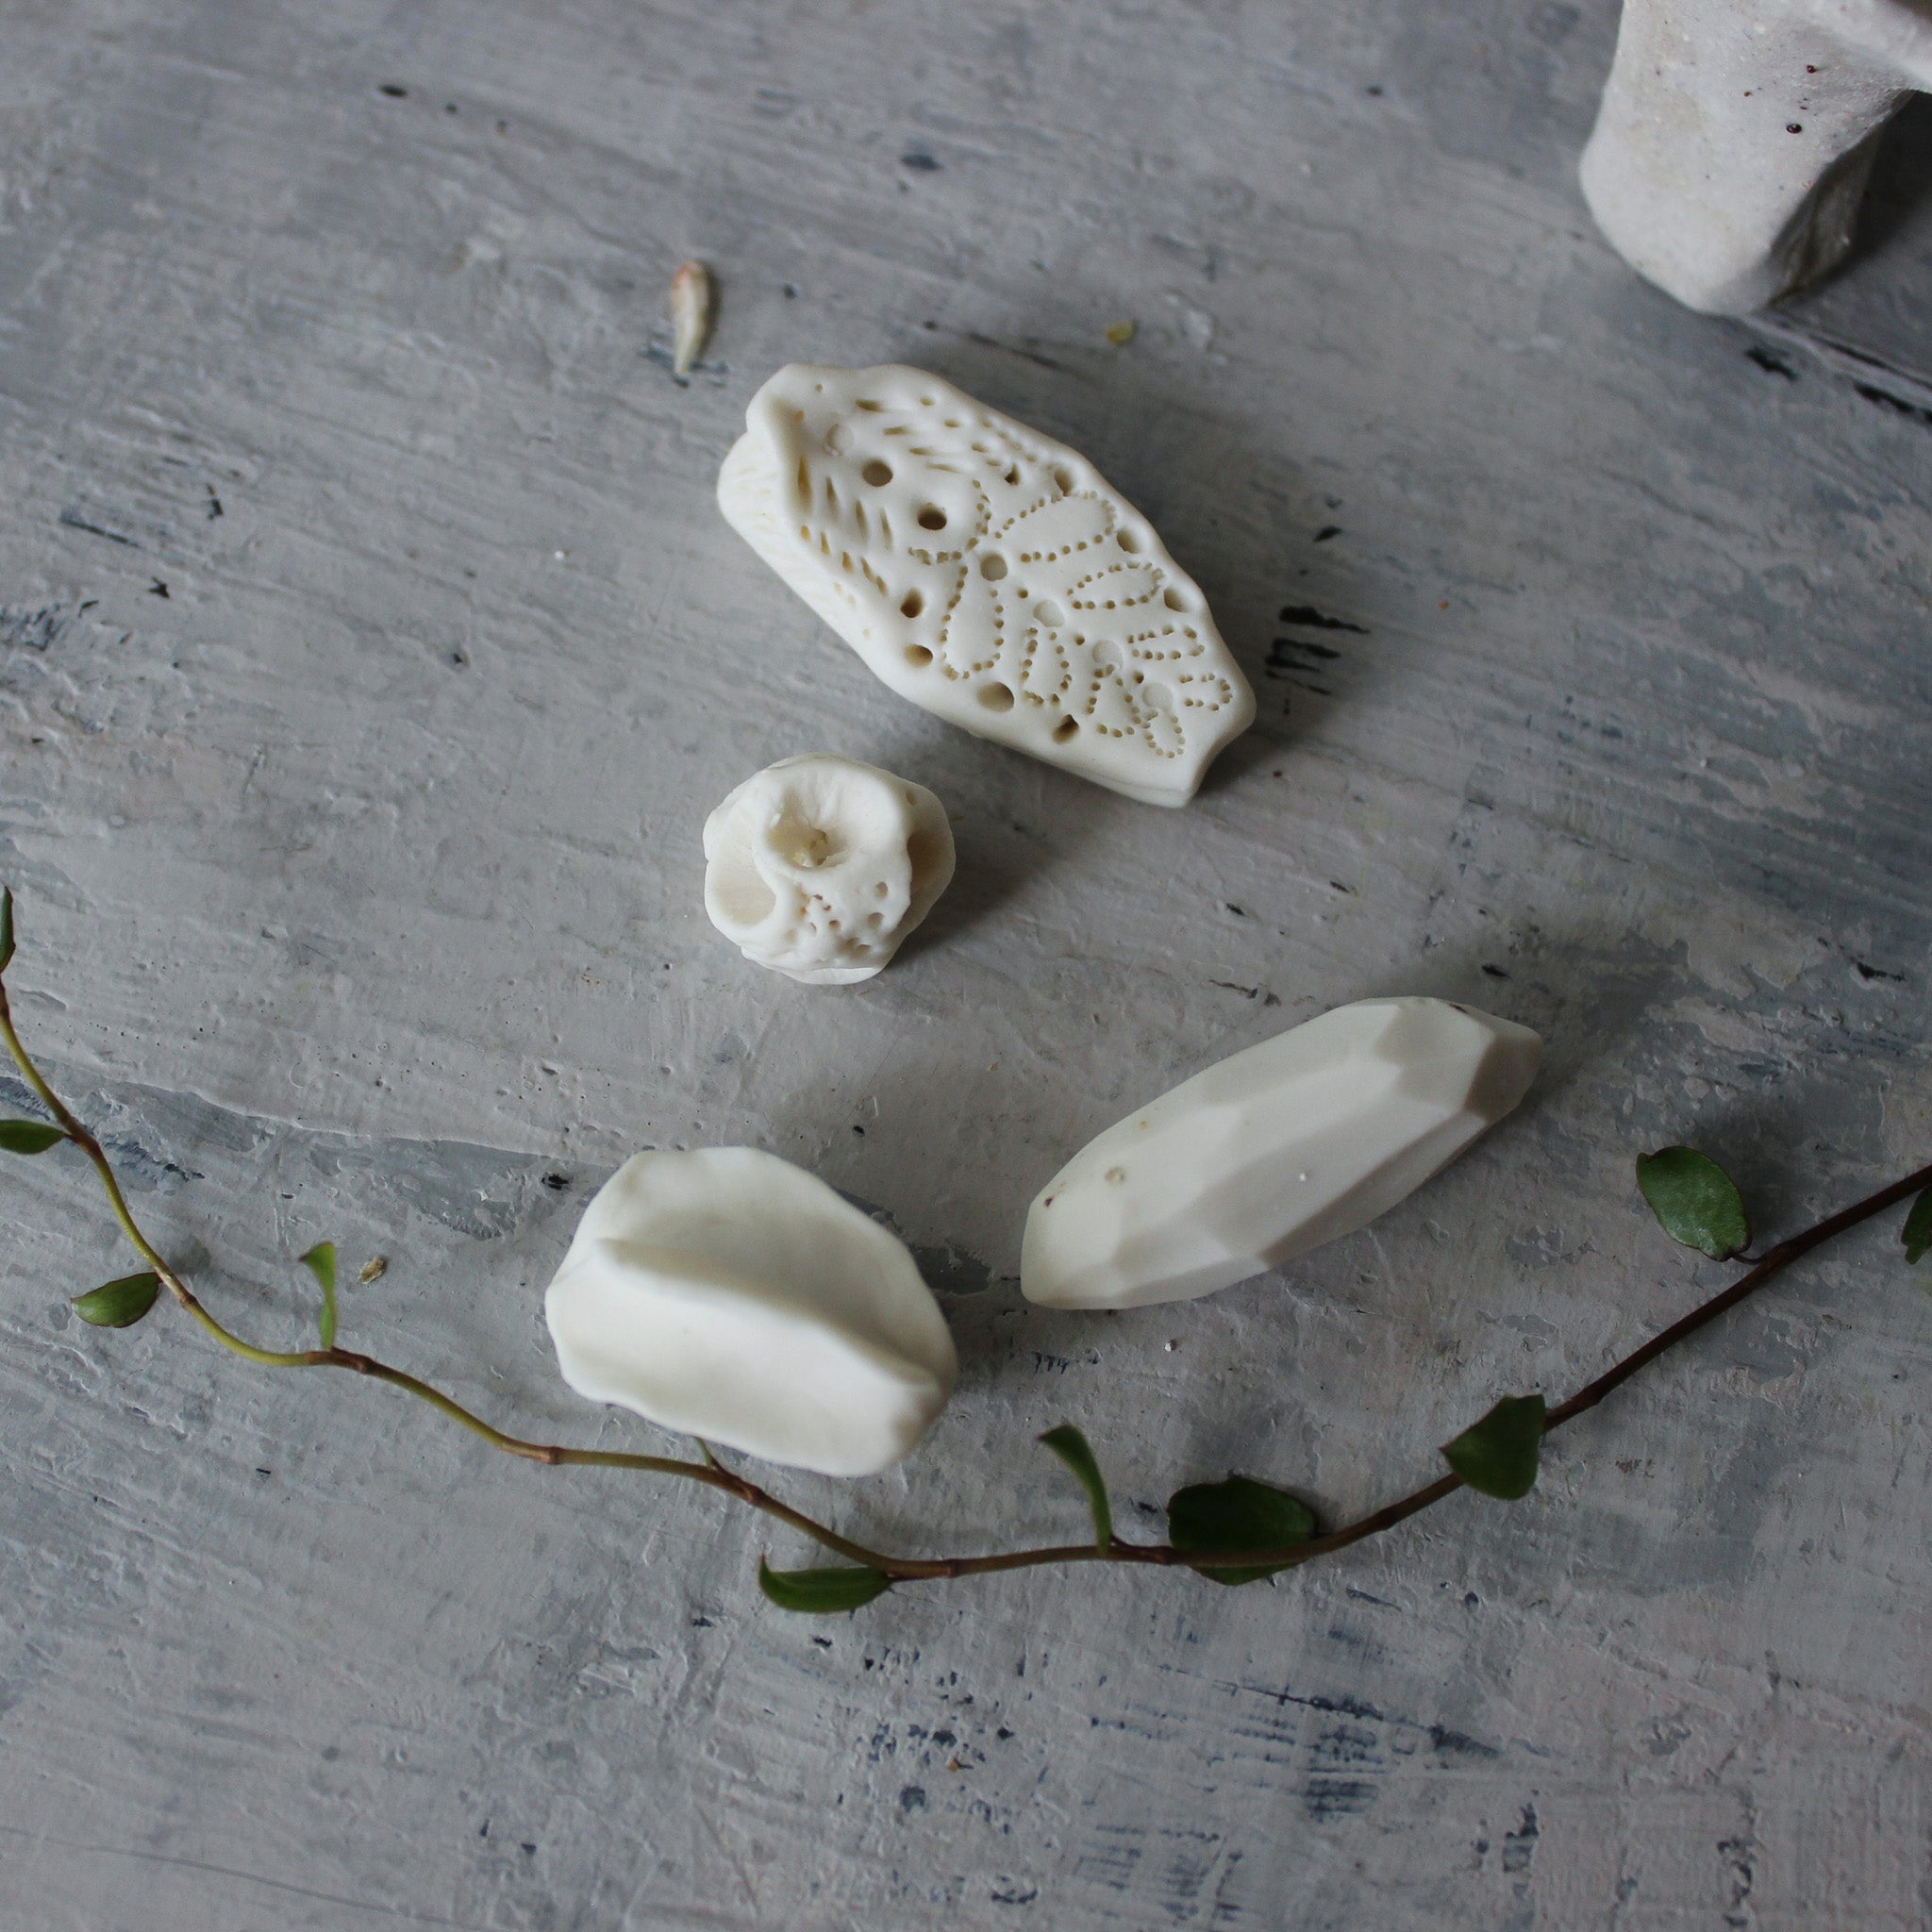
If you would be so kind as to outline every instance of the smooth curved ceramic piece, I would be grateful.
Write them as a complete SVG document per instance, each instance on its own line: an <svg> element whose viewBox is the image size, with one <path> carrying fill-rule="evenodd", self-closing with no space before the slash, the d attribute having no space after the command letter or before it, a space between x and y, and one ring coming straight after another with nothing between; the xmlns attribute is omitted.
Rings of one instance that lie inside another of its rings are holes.
<svg viewBox="0 0 1932 1932"><path fill-rule="evenodd" d="M885 968L905 938L924 920L955 874L955 845L944 807L931 791L881 769L835 755L818 753L782 760L743 782L710 815L704 829L706 910L714 924L752 960L808 985L846 985L868 979Z"/></svg>
<svg viewBox="0 0 1932 1932"><path fill-rule="evenodd" d="M718 480L719 505L734 527L891 690L950 722L1144 802L1177 807L1191 798L1213 757L1254 720L1255 697L1222 640L1197 585L1174 562L1152 527L1074 450L987 408L935 375L897 364L856 371L791 364L760 388Z"/></svg>
<svg viewBox="0 0 1932 1932"><path fill-rule="evenodd" d="M657 1424L770 1460L834 1475L868 1475L913 1449L942 1409L958 1374L955 1348L941 1310L903 1242L812 1175L772 1155L741 1147L635 1155L593 1196L546 1295L545 1313L565 1382L591 1400L623 1406Z"/></svg>
<svg viewBox="0 0 1932 1932"><path fill-rule="evenodd" d="M1100 1135L1059 1171L1031 1205L1023 1241L1022 1288L1028 1300L1061 1307L1121 1308L1201 1296L1278 1265L1386 1213L1519 1103L1539 1067L1542 1042L1530 1029L1447 1001L1414 997L1367 1000L1338 1008L1210 1067Z"/></svg>

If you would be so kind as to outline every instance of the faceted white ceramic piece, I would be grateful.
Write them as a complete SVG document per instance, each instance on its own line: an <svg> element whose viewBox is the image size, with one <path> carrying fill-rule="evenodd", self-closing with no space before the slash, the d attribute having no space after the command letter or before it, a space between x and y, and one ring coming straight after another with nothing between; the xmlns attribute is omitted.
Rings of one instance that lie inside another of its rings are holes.
<svg viewBox="0 0 1932 1932"><path fill-rule="evenodd" d="M1214 755L1254 720L1255 697L1218 633L1199 588L1174 562L1151 526L1074 451L981 405L938 376L896 364L858 371L793 364L774 375L749 404L746 432L726 458L717 491L725 518L892 690L948 721L1148 803L1179 806L1191 797Z"/></svg>
<svg viewBox="0 0 1932 1932"><path fill-rule="evenodd" d="M1060 1170L1031 1205L1022 1249L1023 1293L1035 1302L1058 1307L1119 1308L1198 1297L1280 1264L1387 1211L1455 1158L1522 1099L1540 1063L1542 1042L1530 1029L1450 1002L1411 996L1346 1005L1221 1061L1101 1134Z"/></svg>
<svg viewBox="0 0 1932 1932"><path fill-rule="evenodd" d="M713 924L752 960L810 985L842 985L869 979L888 965L902 941L922 922L955 874L955 846L945 810L930 790L867 764L825 753L785 759L745 780L712 812L704 829L706 908Z"/></svg>
<svg viewBox="0 0 1932 1932"><path fill-rule="evenodd" d="M1932 12L1906 0L1625 0L1613 67L1580 171L1585 195L1603 232L1638 271L1690 308L1709 312L1748 313L1815 280L1845 254L1882 127L1913 91L1932 88Z"/></svg>
<svg viewBox="0 0 1932 1932"><path fill-rule="evenodd" d="M635 1155L591 1199L546 1297L546 1316L564 1380L585 1397L627 1407L659 1424L771 1460L834 1475L866 1475L887 1467L916 1445L942 1408L956 1380L957 1356L944 1319L904 1244L815 1177L774 1156L746 1148Z"/></svg>

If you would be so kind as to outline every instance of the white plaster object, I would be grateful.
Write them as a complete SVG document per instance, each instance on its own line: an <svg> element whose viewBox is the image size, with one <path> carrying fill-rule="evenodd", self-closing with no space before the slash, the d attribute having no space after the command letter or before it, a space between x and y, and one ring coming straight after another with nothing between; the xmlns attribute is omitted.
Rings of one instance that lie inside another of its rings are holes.
<svg viewBox="0 0 1932 1932"><path fill-rule="evenodd" d="M794 364L776 373L750 402L746 432L729 453L718 481L719 503L729 523L890 688L943 719L1149 804L1185 805L1215 755L1254 720L1254 695L1221 638L1199 589L1174 561L1152 528L1077 452L987 408L934 375L897 364L855 371Z"/></svg>
<svg viewBox="0 0 1932 1932"><path fill-rule="evenodd" d="M956 1350L940 1308L903 1242L815 1177L774 1156L743 1147L634 1155L592 1198L546 1295L546 1317L565 1382L591 1400L625 1407L659 1424L774 1461L837 1476L874 1474L916 1446L943 1407L957 1376Z"/></svg>
<svg viewBox="0 0 1932 1932"><path fill-rule="evenodd" d="M1340 1008L1213 1065L1096 1137L1043 1188L1029 1210L1021 1255L1023 1293L1033 1302L1063 1307L1122 1308L1201 1296L1276 1266L1386 1213L1519 1103L1541 1063L1541 1041L1529 1028L1433 997L1371 999Z"/></svg>
<svg viewBox="0 0 1932 1932"><path fill-rule="evenodd" d="M1932 8L1899 0L1625 0L1613 67L1580 169L1585 196L1604 234L1638 271L1692 309L1749 313L1817 279L1840 259L1851 242L1858 205L1883 127L1913 90L1932 89Z"/></svg>
<svg viewBox="0 0 1932 1932"><path fill-rule="evenodd" d="M885 968L905 938L924 920L954 874L957 853L945 809L932 791L873 766L832 754L788 758L760 772L735 789L708 819L704 831L706 908L710 920L750 959L808 985L845 985L868 979Z"/></svg>

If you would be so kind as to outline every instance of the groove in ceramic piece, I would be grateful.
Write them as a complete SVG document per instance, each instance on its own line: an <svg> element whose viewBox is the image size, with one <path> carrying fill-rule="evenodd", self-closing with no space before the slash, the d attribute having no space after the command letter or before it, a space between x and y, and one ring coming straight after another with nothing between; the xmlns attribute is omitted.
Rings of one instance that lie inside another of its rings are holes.
<svg viewBox="0 0 1932 1932"><path fill-rule="evenodd" d="M730 524L891 689L953 724L1069 770L1141 802L1178 807L1193 795L1211 758L1254 720L1255 697L1221 638L1199 589L1174 561L1150 525L1076 452L983 406L936 375L899 364L857 371L791 364L760 388L718 480L719 504Z"/></svg>
<svg viewBox="0 0 1932 1932"><path fill-rule="evenodd" d="M930 790L869 764L829 754L813 754L779 761L738 786L708 817L704 830L706 910L714 924L752 960L808 985L846 985L872 978L890 962L903 940L924 920L955 874L956 848L944 807Z"/></svg>
<svg viewBox="0 0 1932 1932"><path fill-rule="evenodd" d="M1374 999L1344 1006L1219 1062L1104 1132L1066 1164L1032 1203L1023 1241L1022 1291L1029 1300L1055 1307L1118 1308L1198 1297L1246 1278L1367 1224L1431 1177L1522 1100L1541 1062L1541 1041L1531 1029L1437 998Z"/></svg>
<svg viewBox="0 0 1932 1932"><path fill-rule="evenodd" d="M545 1314L565 1382L591 1400L623 1406L658 1424L773 1461L834 1475L864 1475L884 1469L915 1447L943 1407L957 1376L957 1355L942 1314L903 1242L815 1177L774 1156L743 1147L641 1153L625 1163L591 1200L546 1295Z"/></svg>

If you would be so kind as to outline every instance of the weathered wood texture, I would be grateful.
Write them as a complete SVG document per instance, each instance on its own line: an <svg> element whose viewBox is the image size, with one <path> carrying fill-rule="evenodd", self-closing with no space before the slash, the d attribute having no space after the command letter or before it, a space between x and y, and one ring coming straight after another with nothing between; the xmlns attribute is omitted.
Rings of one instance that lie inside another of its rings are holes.
<svg viewBox="0 0 1932 1932"><path fill-rule="evenodd" d="M659 1440L567 1396L547 1357L539 1296L585 1191L636 1145L750 1141L888 1210L931 1263L966 1357L961 1395L924 1451L886 1479L795 1492L908 1544L1077 1533L1079 1498L1029 1438L1063 1417L1090 1430L1137 1533L1173 1485L1241 1467L1302 1486L1330 1517L1404 1489L1496 1393L1572 1388L1721 1275L1666 1249L1630 1187L1638 1149L1692 1137L1732 1163L1775 1228L1927 1158L1932 235L1922 113L1890 138L1865 256L1841 284L1760 328L1694 319L1637 282L1587 225L1573 174L1615 27L1608 0L1022 5L750 0L4 0L0 17L0 872L22 894L21 1020L132 1174L140 1208L232 1319L269 1338L303 1331L297 1252L325 1233L390 1271L345 1292L345 1329L521 1425L614 1445ZM1539 1494L1513 1509L1465 1497L1327 1568L1237 1592L1181 1578L1057 1573L896 1594L824 1627L762 1605L752 1563L799 1546L700 1494L509 1464L381 1388L252 1372L163 1315L125 1336L82 1329L63 1298L125 1265L74 1158L0 1172L0 1924L37 1932L338 1927L1507 1927L1903 1932L1932 1913L1927 1634L1932 1311L1878 1228L1807 1267L1557 1441ZM711 481L756 384L788 359L919 360L1094 455L1205 585L1264 714L1185 813L1142 808L947 730L887 695L724 528ZM1024 1204L1066 1153L1141 1096L1331 1002L1397 991L1467 997L1545 1029L1550 1066L1525 1111L1401 1212L1287 1273L1182 1308L1094 1319L1028 1309L1013 1280ZM824 746L906 771L958 813L961 878L900 963L861 992L802 990L741 962L703 921L697 829L727 787L774 757ZM668 373L667 277L691 253L716 266L721 325L690 388Z"/></svg>

